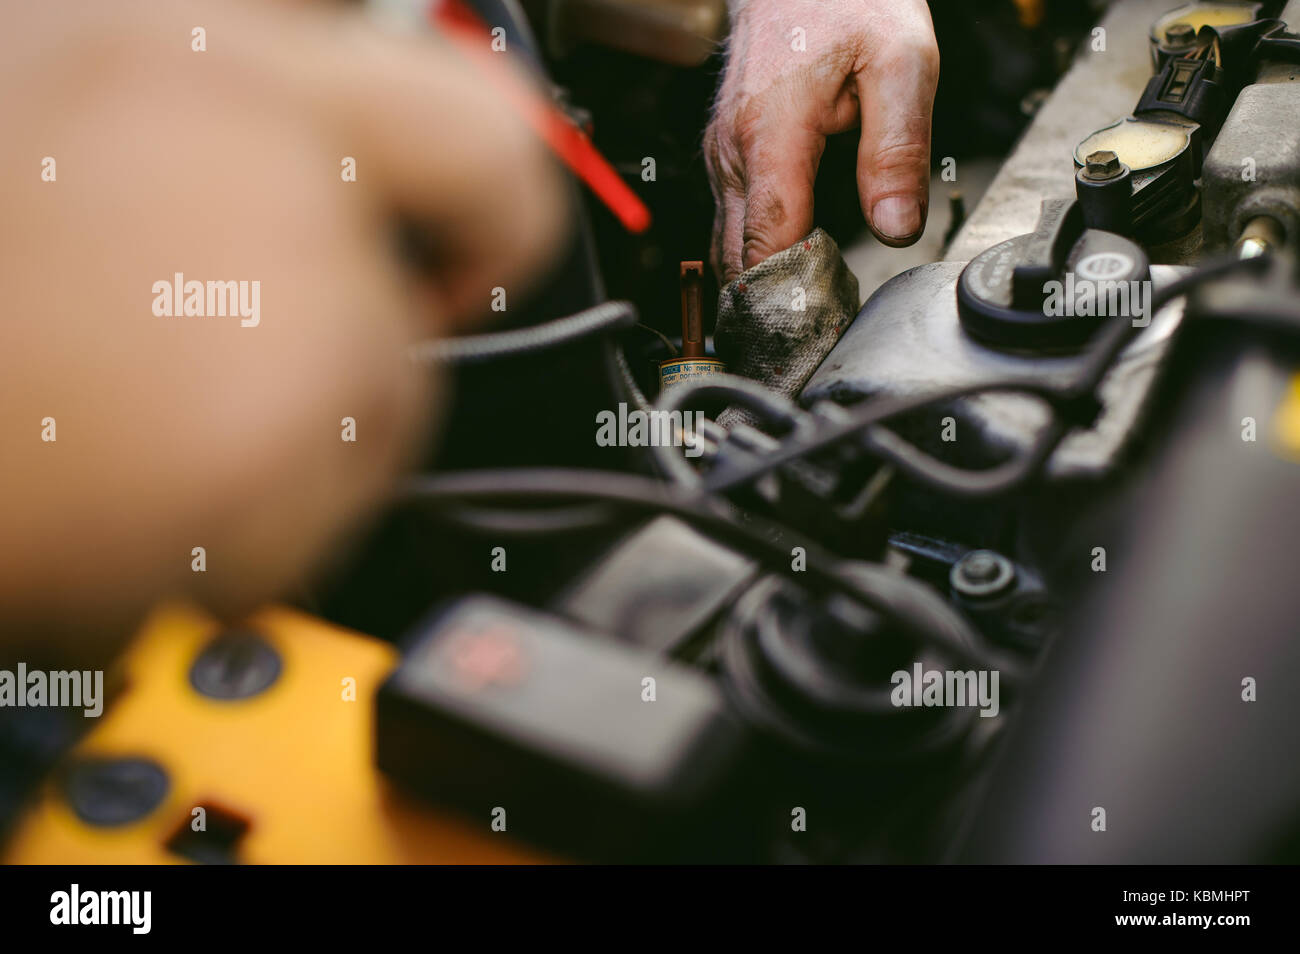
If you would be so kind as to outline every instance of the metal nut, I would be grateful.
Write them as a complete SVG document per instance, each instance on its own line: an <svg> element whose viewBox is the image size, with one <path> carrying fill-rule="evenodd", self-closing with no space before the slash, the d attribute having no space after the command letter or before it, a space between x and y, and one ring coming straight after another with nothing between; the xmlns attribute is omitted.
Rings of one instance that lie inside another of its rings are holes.
<svg viewBox="0 0 1300 954"><path fill-rule="evenodd" d="M1120 174L1122 170L1120 161L1116 153L1111 150L1101 150L1089 154L1086 158L1085 175L1093 179L1107 179L1112 178Z"/></svg>
<svg viewBox="0 0 1300 954"><path fill-rule="evenodd" d="M1003 555L990 550L977 550L969 552L953 566L950 575L950 582L955 592L964 597L977 599L995 596L1005 591L1016 581L1015 565Z"/></svg>
<svg viewBox="0 0 1300 954"><path fill-rule="evenodd" d="M1167 47L1180 49L1189 47L1195 42L1197 34L1193 26L1189 23L1179 22L1171 25L1165 29L1165 42Z"/></svg>

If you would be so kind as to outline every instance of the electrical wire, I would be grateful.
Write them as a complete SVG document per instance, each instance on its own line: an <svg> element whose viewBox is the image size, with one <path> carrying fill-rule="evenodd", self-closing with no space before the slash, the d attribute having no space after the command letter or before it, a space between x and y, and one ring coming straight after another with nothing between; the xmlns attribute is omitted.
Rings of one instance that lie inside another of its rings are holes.
<svg viewBox="0 0 1300 954"><path fill-rule="evenodd" d="M1025 677L1024 665L989 646L938 592L909 577L877 565L842 560L789 530L737 512L716 492L751 481L786 462L824 450L852 437L862 436L868 449L934 489L966 497L999 494L1034 477L1078 419L1119 354L1137 332L1131 322L1114 322L1089 353L1081 369L1066 385L1018 380L1003 380L904 397L877 398L858 408L841 409L838 420L809 414L787 399L747 379L717 375L697 385L683 384L665 393L657 410L678 412L694 401L722 399L746 407L787 433L785 442L755 462L717 471L704 480L677 454L660 456L671 482L609 471L535 468L467 471L415 477L404 485L398 500L467 528L545 533L598 527L611 516L601 508L672 514L784 573L793 546L803 546L807 558L804 580L810 586L844 594L885 615L918 640L930 644L958 664L999 671L1010 688ZM1027 453L981 472L954 467L930 456L880 424L885 420L935 403L995 390L1027 393L1045 400L1054 415ZM1162 288L1152 298L1152 314L1209 279L1264 267L1266 257L1214 261ZM605 329L636 319L629 305L588 311L580 327ZM571 326L542 336L548 343L573 333ZM471 353L502 353L500 345Z"/></svg>
<svg viewBox="0 0 1300 954"><path fill-rule="evenodd" d="M1021 663L991 648L938 592L913 579L876 565L842 560L791 531L748 515L743 523L732 509L706 494L650 478L616 472L574 469L523 468L456 472L415 477L404 483L397 500L437 514L482 504L527 503L566 503L576 500L599 501L627 510L673 514L775 570L787 572L793 545L803 547L807 559L802 578L812 587L846 594L895 621L903 631L934 646L955 662L976 668L997 669L1011 685L1023 676Z"/></svg>
<svg viewBox="0 0 1300 954"><path fill-rule="evenodd" d="M635 327L640 330L650 334L657 338L663 343L671 358L678 357L680 350L676 344L665 334L649 325L642 323L638 323Z"/></svg>
<svg viewBox="0 0 1300 954"><path fill-rule="evenodd" d="M432 340L414 345L409 352L413 359L426 364L459 365L475 364L534 354L566 345L597 334L608 334L635 326L638 322L637 310L631 303L624 301L608 301L568 316L531 327L489 333Z"/></svg>
<svg viewBox="0 0 1300 954"><path fill-rule="evenodd" d="M1129 321L1110 322L1095 345L1086 352L1080 370L1065 384L1004 379L903 397L881 397L844 410L840 420L817 419L810 438L792 435L771 453L737 464L724 463L703 479L680 458L657 448L660 464L671 479L719 493L744 485L788 462L821 452L861 434L864 449L897 467L904 475L932 490L959 498L984 498L1007 494L1034 479L1071 429L1101 409L1094 394L1117 357L1141 329ZM994 391L1030 394L1046 402L1054 414L1029 449L1011 460L979 471L956 467L938 460L880 425L883 421L921 408ZM1267 256L1243 259L1234 256L1213 260L1153 293L1150 310L1153 315L1202 283L1236 272L1255 272L1266 268ZM772 414L766 404L754 398L752 388L725 390L729 385L684 383L667 395L665 405L680 409L696 401L723 397L750 402L746 406L786 427L791 426L789 409L780 404ZM816 416L797 411L805 420ZM689 481L682 467L692 472Z"/></svg>
<svg viewBox="0 0 1300 954"><path fill-rule="evenodd" d="M639 387L622 348L607 337L606 342L606 361L610 368L610 375L615 391L627 399L639 410L646 412L651 411L651 404Z"/></svg>
<svg viewBox="0 0 1300 954"><path fill-rule="evenodd" d="M665 389L655 407L654 414L681 414L686 403L719 399L755 412L782 431L793 429L803 430L811 425L810 417L787 398L751 379L728 374L715 374L697 383ZM652 445L651 450L662 472L676 483L688 486L699 486L703 480L669 442Z"/></svg>

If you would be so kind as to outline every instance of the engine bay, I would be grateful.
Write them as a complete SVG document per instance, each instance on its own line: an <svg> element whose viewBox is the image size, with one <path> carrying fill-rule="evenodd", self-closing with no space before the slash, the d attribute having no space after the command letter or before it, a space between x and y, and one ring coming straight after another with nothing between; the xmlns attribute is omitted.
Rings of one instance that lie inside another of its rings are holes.
<svg viewBox="0 0 1300 954"><path fill-rule="evenodd" d="M940 260L909 267L874 290L795 394L719 369L738 360L700 331L701 267L682 262L680 330L666 249L640 250L644 275L615 274L608 286L629 288L629 305L593 304L571 317L446 343L436 358L457 374L458 401L442 450L320 612L364 631L410 640L403 665L379 694L379 767L437 800L477 811L501 784L540 806L523 837L579 857L839 861L1266 861L1296 815L1221 814L1233 797L1205 744L1255 754L1279 797L1294 790L1289 731L1266 739L1241 725L1242 679L1297 663L1284 578L1293 462L1277 427L1289 414L1300 159L1293 5L1118 3L1076 39L1068 66L969 215L953 223ZM1230 504L1269 510L1271 522L1225 541L1215 515ZM459 694L452 674L466 659L478 679L518 687L518 700ZM1250 591L1252 627L1232 627L1236 664L1211 646L1230 634L1213 630ZM1210 500L1196 501L1183 470L1197 460L1218 472ZM1199 799L1220 821L1212 845L1187 826ZM1133 840L1090 838L1105 814L1144 833ZM832 270L811 272L811 293L831 300ZM1210 667L1225 681L1214 694L1194 696ZM1278 497L1238 499L1258 479ZM1255 568L1249 585L1233 589L1243 558ZM430 586L445 598L429 617ZM780 275L769 300L787 300Z"/></svg>
<svg viewBox="0 0 1300 954"><path fill-rule="evenodd" d="M741 274L721 277L706 265L713 208L701 145L722 60L727 11L721 2L467 3L504 41L563 123L550 145L572 157L565 183L571 229L551 271L536 287L493 295L493 328L421 341L410 360L450 384L426 453L374 522L268 618L212 642L192 619L172 623L192 661L155 635L123 694L154 692L169 712L220 699L222 718L279 684L318 704L300 678L316 664L274 627L321 628L321 640L365 722L281 721L239 725L248 736L317 732L402 796L405 832L430 811L552 859L609 863L1293 863L1300 858L1299 645L1292 552L1300 533L1300 2L993 4L931 3L945 65L934 110L930 224L912 250L888 248L868 228L854 194L855 137L832 139L820 163L814 232ZM107 780L59 776L82 824L96 826L96 800L157 779L134 762ZM258 762L268 807L321 766L294 769L296 754ZM226 813L231 847L263 816L248 803ZM415 845L462 857L450 824ZM44 861L37 837L19 821L19 857ZM377 816L368 791L339 814ZM171 853L206 862L212 851L168 843Z"/></svg>

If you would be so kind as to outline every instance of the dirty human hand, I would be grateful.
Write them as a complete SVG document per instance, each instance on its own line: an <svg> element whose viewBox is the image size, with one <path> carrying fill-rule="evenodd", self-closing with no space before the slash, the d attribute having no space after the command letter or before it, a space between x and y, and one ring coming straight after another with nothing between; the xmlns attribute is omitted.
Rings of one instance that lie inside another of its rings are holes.
<svg viewBox="0 0 1300 954"><path fill-rule="evenodd" d="M721 279L728 282L745 269L794 244L813 228L813 185L827 136L861 126L856 179L862 210L874 234L885 244L904 247L919 238L927 212L931 114L940 60L925 0L731 0L732 25L727 64L704 142L705 157L716 204L711 256Z"/></svg>

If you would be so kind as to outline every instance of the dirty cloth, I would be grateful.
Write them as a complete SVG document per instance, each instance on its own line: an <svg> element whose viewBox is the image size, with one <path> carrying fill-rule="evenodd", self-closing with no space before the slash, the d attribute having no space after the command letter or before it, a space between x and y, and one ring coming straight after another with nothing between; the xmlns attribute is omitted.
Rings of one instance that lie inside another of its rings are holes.
<svg viewBox="0 0 1300 954"><path fill-rule="evenodd" d="M795 245L772 256L744 272L720 291L715 337L718 353L731 373L751 378L794 400L859 310L859 286L856 278L847 267L834 240L820 227ZM742 408L731 406L718 415L718 423L727 429L741 422L758 427L756 417Z"/></svg>

